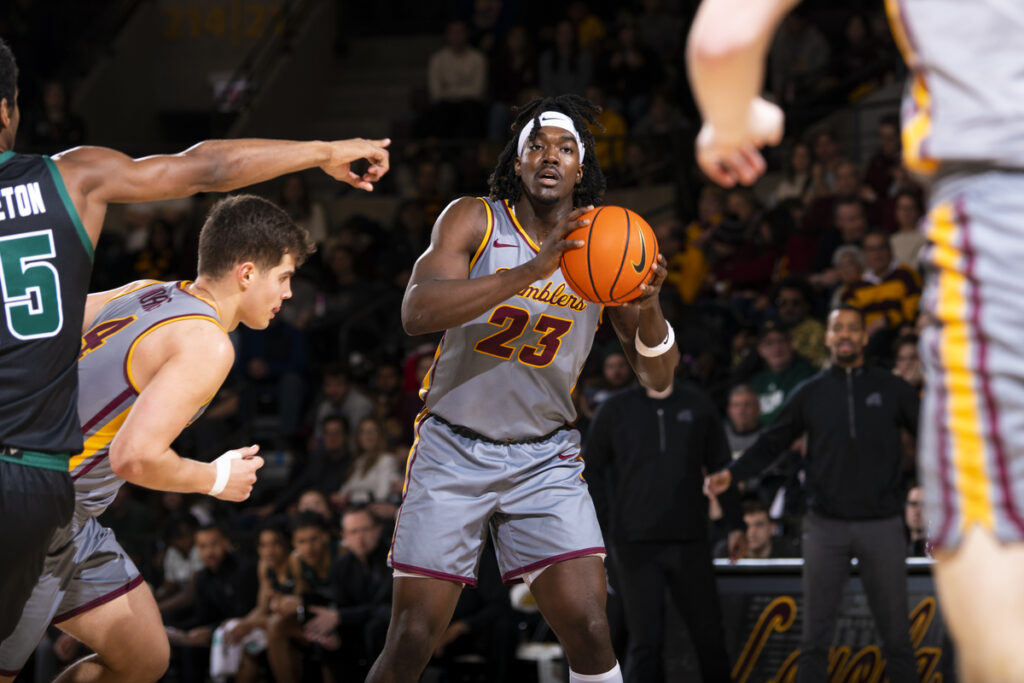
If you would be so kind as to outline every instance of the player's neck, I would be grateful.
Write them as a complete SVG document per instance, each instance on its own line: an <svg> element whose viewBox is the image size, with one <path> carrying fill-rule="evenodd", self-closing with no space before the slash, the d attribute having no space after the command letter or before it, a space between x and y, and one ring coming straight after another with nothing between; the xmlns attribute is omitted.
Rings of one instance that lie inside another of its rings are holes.
<svg viewBox="0 0 1024 683"><path fill-rule="evenodd" d="M228 331L234 330L240 322L238 314L241 291L232 291L227 278L216 280L200 274L195 280L188 285L188 292L208 302L216 309L221 325Z"/></svg>
<svg viewBox="0 0 1024 683"><path fill-rule="evenodd" d="M527 233L539 243L553 230L562 218L572 211L572 198L569 197L554 204L547 204L536 201L524 192L511 208L520 224Z"/></svg>

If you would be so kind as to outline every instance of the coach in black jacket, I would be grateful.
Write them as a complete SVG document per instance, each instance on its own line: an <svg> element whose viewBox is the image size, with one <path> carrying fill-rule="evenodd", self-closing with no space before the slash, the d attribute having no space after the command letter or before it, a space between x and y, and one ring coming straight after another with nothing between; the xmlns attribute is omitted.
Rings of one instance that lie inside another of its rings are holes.
<svg viewBox="0 0 1024 683"><path fill-rule="evenodd" d="M625 682L655 683L664 680L662 648L664 641L664 609L666 589L681 612L693 642L705 683L730 680L730 667L725 645L708 535L708 502L701 490L704 473L722 468L732 459L723 424L710 399L678 382L661 393L636 386L613 395L604 401L593 419L583 451L586 464L585 475L615 568L629 631L629 646L625 664ZM731 490L720 499L731 529L730 549L735 559L743 555L743 524L736 495Z"/></svg>
<svg viewBox="0 0 1024 683"><path fill-rule="evenodd" d="M862 314L858 309L843 307L831 312L826 337L833 365L795 388L775 420L731 467L708 477L707 488L712 494L727 490L733 479L741 481L761 471L802 434L807 433L806 484L809 510L803 522L803 586L805 617L797 682L827 681L827 656L834 634L837 610L849 572L849 557L857 556L863 585L883 642L889 678L895 683L918 680L909 634L905 561L906 545L902 519L904 495L901 467L902 461L901 428L916 435L918 420L918 394L907 382L887 371L863 364L867 335Z"/></svg>

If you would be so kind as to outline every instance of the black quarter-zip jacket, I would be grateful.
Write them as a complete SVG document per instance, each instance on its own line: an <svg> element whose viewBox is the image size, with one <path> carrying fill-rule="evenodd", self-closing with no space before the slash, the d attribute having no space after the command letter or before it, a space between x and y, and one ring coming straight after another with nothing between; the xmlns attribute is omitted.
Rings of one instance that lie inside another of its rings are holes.
<svg viewBox="0 0 1024 683"><path fill-rule="evenodd" d="M776 419L730 467L734 481L742 481L762 471L797 438L806 432L808 436L806 458L806 487L809 508L820 515L841 519L874 519L903 514L904 493L901 473L902 451L901 428L917 435L919 404L916 392L906 381L881 368L863 365L849 370L833 365L798 386L786 401Z"/></svg>
<svg viewBox="0 0 1024 683"><path fill-rule="evenodd" d="M637 386L615 393L603 402L593 420L582 453L586 464L585 475L606 540L610 542L642 542L708 540L708 501L702 492L704 472L714 472L726 466L731 456L723 424L711 400L700 392L677 381L671 395L663 399L650 398L642 387ZM720 498L728 529L743 529L743 522L739 510L739 497L731 490Z"/></svg>

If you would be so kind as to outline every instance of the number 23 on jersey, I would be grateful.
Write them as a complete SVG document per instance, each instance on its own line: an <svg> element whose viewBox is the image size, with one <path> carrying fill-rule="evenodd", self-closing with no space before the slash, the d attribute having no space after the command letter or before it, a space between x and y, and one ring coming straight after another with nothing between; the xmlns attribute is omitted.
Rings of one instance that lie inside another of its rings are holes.
<svg viewBox="0 0 1024 683"><path fill-rule="evenodd" d="M525 309L509 305L501 305L494 310L487 322L502 329L478 341L474 347L475 351L507 361L517 356L518 361L529 366L540 368L546 367L553 362L561 345L561 339L572 329L573 321L544 314L538 315L532 329L541 336L536 345L524 344L517 348L511 344L521 337L532 320L530 313Z"/></svg>

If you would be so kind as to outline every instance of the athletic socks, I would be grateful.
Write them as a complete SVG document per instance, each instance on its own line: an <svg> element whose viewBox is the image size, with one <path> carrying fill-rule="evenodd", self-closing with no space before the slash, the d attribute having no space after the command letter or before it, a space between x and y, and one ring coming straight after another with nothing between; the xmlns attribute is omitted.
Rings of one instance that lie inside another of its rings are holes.
<svg viewBox="0 0 1024 683"><path fill-rule="evenodd" d="M577 673L571 670L569 673L569 683L623 683L623 678L619 664L616 662L615 666L610 670L604 673L587 675Z"/></svg>

